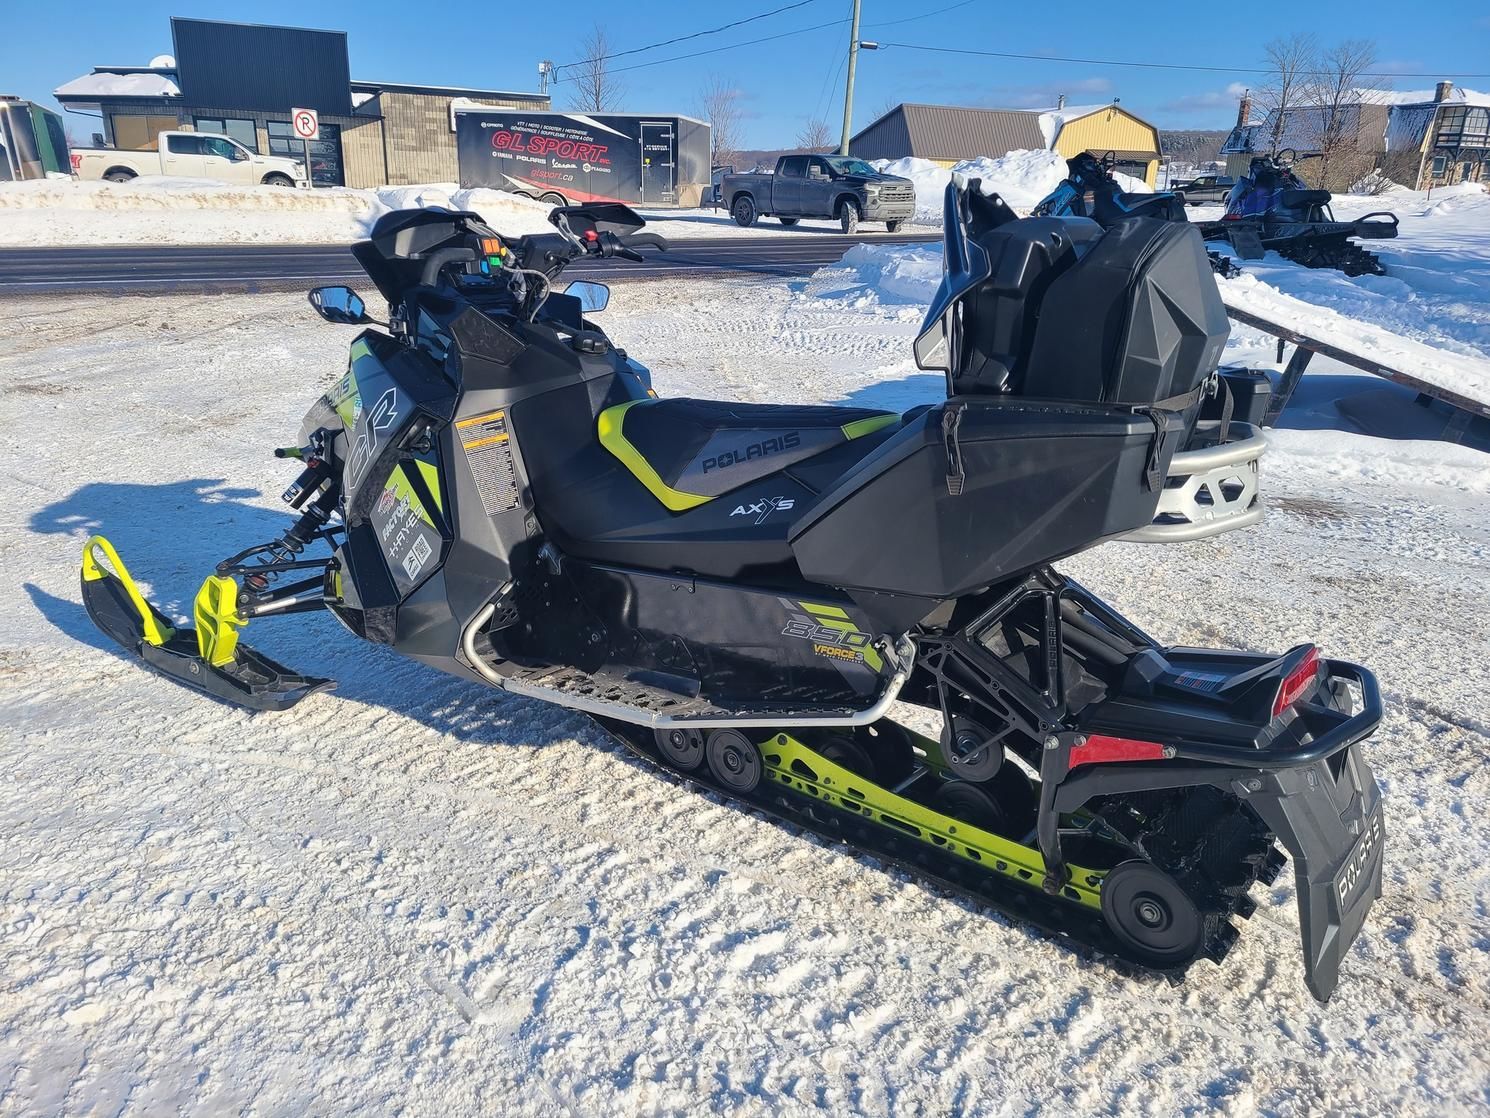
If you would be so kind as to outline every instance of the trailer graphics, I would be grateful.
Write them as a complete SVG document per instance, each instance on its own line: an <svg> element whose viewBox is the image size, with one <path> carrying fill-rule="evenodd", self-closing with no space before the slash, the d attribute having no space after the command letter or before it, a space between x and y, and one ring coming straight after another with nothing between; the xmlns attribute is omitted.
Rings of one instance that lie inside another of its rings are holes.
<svg viewBox="0 0 1490 1118"><path fill-rule="evenodd" d="M461 185L496 188L556 202L621 202L670 207L696 207L709 183L709 132L707 124L684 117L631 114L595 115L477 108L457 110L454 114Z"/></svg>

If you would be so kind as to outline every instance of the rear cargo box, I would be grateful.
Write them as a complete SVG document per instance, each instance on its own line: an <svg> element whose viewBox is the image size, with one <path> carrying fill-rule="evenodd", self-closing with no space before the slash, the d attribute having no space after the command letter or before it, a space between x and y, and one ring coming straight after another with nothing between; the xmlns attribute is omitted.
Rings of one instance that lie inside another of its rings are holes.
<svg viewBox="0 0 1490 1118"><path fill-rule="evenodd" d="M1149 415L1096 406L1003 399L971 398L925 411L818 499L794 525L791 544L803 574L810 580L843 587L936 598L954 597L1151 523L1159 496L1158 486L1149 487L1148 469L1157 465L1160 478L1183 435L1180 416L1159 412L1167 427L1161 440ZM965 477L959 495L952 495L943 418L947 406L964 407L956 435Z"/></svg>

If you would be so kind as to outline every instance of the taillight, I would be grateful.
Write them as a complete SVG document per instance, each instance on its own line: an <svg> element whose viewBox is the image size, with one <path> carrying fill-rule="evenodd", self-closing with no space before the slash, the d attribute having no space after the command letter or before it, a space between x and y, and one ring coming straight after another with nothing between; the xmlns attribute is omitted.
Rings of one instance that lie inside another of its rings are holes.
<svg viewBox="0 0 1490 1118"><path fill-rule="evenodd" d="M1295 703L1314 682L1318 674L1319 654L1317 647L1310 645L1299 664L1285 676L1280 685L1272 707L1272 717L1276 718Z"/></svg>
<svg viewBox="0 0 1490 1118"><path fill-rule="evenodd" d="M1082 744L1071 747L1068 768L1073 769L1079 765L1088 764L1159 760L1166 756L1165 747L1160 743L1100 735L1090 735Z"/></svg>

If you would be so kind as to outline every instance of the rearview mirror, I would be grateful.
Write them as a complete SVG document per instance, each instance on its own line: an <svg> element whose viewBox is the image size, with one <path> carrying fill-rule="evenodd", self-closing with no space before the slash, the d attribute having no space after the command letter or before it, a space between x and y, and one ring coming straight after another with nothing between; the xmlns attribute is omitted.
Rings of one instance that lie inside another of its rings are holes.
<svg viewBox="0 0 1490 1118"><path fill-rule="evenodd" d="M582 313L595 313L604 310L608 304L609 294L609 287L602 283L587 281L575 281L566 287L564 293L580 299Z"/></svg>
<svg viewBox="0 0 1490 1118"><path fill-rule="evenodd" d="M363 324L375 321L366 314L365 301L347 286L322 286L308 291L308 300L322 318L329 322L340 324Z"/></svg>

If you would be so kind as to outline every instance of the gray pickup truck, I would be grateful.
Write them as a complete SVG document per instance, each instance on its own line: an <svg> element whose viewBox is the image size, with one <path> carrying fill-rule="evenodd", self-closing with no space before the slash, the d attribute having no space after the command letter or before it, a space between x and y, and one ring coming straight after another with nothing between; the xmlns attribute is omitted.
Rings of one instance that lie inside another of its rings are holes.
<svg viewBox="0 0 1490 1118"><path fill-rule="evenodd" d="M844 233L853 233L862 221L884 221L889 232L895 232L914 215L916 203L914 185L904 178L880 173L862 159L832 155L786 155L779 159L774 173L749 173L725 175L721 185L721 199L729 208L735 222L744 228L754 224L759 216L774 216L785 226L793 226L802 218L837 218Z"/></svg>
<svg viewBox="0 0 1490 1118"><path fill-rule="evenodd" d="M1169 187L1170 191L1179 195L1184 204L1191 205L1218 203L1224 203L1235 184L1235 178L1215 175L1204 175L1186 182L1174 184Z"/></svg>

